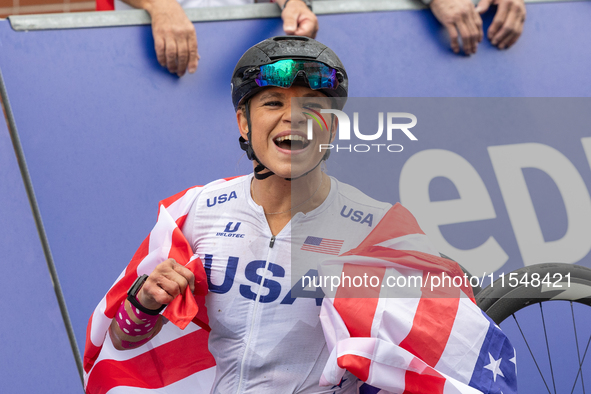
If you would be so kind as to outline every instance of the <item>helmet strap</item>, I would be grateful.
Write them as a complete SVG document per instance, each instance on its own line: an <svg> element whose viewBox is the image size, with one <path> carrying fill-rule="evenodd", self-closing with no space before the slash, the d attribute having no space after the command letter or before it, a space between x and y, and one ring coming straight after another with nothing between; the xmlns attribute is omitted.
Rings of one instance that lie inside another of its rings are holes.
<svg viewBox="0 0 591 394"><path fill-rule="evenodd" d="M249 160L253 160L258 163L254 170L254 175L256 179L263 180L275 174L264 165L260 161L256 156L253 147L251 143L251 133L252 127L249 106L250 108L250 99L245 104L245 109L244 111L247 122L248 129L247 136L248 140L246 140L241 136L239 139L241 149L245 151ZM260 173L265 170L268 171L264 173Z"/></svg>

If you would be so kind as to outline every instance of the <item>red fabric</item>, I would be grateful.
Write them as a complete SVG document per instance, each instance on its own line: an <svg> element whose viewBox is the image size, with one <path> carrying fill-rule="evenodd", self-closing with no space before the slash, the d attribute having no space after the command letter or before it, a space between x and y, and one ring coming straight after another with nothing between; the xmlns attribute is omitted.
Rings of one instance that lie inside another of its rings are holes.
<svg viewBox="0 0 591 394"><path fill-rule="evenodd" d="M127 296L127 291L138 277L137 270L138 266L149 253L150 243L150 235L144 240L132 258L125 271L125 276L115 283L105 296L106 302L105 317L114 318L116 311ZM169 256L181 264L186 264L192 255L190 247L179 229L174 230L172 240L173 244ZM193 320L200 309L205 309L204 299L200 308L191 294L192 302L190 299L188 305L173 306L169 314L173 314L178 311L179 315L178 321L174 316L173 319L185 327ZM92 315L87 328L86 341L84 355L84 371L89 373L101 351L102 346L95 346L90 339ZM205 294L207 290L206 276L202 264L200 268L195 266L192 270L196 277L196 289L199 282L200 295L203 295L203 286L205 286ZM161 206L168 207L183 197L192 187L159 202L159 212ZM207 322L197 318L196 324L203 328L209 329ZM185 214L176 220L177 225L182 225L186 218ZM189 297L185 296L183 300Z"/></svg>
<svg viewBox="0 0 591 394"><path fill-rule="evenodd" d="M371 328L377 304L379 300L379 294L381 287L381 280L377 287L366 286L356 287L354 286L345 288L341 286L337 291L333 304L345 323L352 337L371 337ZM345 264L343 270L343 276L356 277L362 278L365 274L367 277L376 276L383 279L385 268ZM348 325L347 322L355 322L355 325Z"/></svg>
<svg viewBox="0 0 591 394"><path fill-rule="evenodd" d="M446 379L434 370L430 368L423 368L419 360L415 359L410 364L409 369L405 375L405 390L403 394L440 394L444 393L444 388ZM423 371L419 372L414 372L418 369Z"/></svg>
<svg viewBox="0 0 591 394"><path fill-rule="evenodd" d="M358 378L363 381L367 381L369 377L370 368L371 364L371 360L364 357L349 354L339 357L337 360L338 366L345 369L349 371Z"/></svg>
<svg viewBox="0 0 591 394"><path fill-rule="evenodd" d="M170 320L174 324L184 330L192 320L198 325L210 332L210 329L206 322L198 318L197 315L200 310L205 311L205 301L203 297L199 297L200 303L198 303L188 285L182 297L175 298L168 306L163 313L163 316ZM207 294L207 279L206 274L200 259L196 259L186 266L195 274L195 295L204 296Z"/></svg>
<svg viewBox="0 0 591 394"><path fill-rule="evenodd" d="M187 351L187 349L200 349L207 348L208 332L203 330L199 330L179 338L126 361L119 361L105 360L97 364L89 379L86 392L96 394L104 394L114 387L128 385L133 387L150 388L161 388L187 377L199 371L215 366L213 356L207 352Z"/></svg>
<svg viewBox="0 0 591 394"><path fill-rule="evenodd" d="M437 364L445 348L452 329L459 304L459 298L421 298L414 317L412 328L406 338L400 343L400 347L407 350L414 355L421 358L424 362L433 367Z"/></svg>
<svg viewBox="0 0 591 394"><path fill-rule="evenodd" d="M96 0L96 11L112 11L115 9L114 6L114 0Z"/></svg>

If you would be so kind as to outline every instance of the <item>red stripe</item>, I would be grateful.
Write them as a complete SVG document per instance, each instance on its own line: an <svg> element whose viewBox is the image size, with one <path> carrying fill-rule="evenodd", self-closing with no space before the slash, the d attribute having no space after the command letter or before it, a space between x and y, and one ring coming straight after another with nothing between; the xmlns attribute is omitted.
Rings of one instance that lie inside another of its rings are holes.
<svg viewBox="0 0 591 394"><path fill-rule="evenodd" d="M96 11L112 11L115 9L114 6L114 0L96 0Z"/></svg>
<svg viewBox="0 0 591 394"><path fill-rule="evenodd" d="M358 378L364 382L368 380L371 362L372 361L364 357L350 354L347 354L337 358L337 363L340 368L346 369L353 374Z"/></svg>
<svg viewBox="0 0 591 394"><path fill-rule="evenodd" d="M434 367L440 359L449 338L457 312L459 304L459 298L421 298L415 313L412 327L409 333L404 340L400 343L400 347L407 350L414 355L422 360L430 366Z"/></svg>
<svg viewBox="0 0 591 394"><path fill-rule="evenodd" d="M195 373L206 369L215 366L214 358L207 350L208 333L204 330L198 330L125 361L103 360L97 363L90 376L87 387L87 394L104 394L114 387L119 386L127 386L152 389L162 388L185 378Z"/></svg>
<svg viewBox="0 0 591 394"><path fill-rule="evenodd" d="M345 323L350 333L351 337L371 337L371 329L378 301L381 288L381 281L385 272L385 268L344 264L342 278L344 278L340 286L337 291L333 304ZM358 277L363 278L365 274L368 278L375 276L380 277L380 282L376 288L369 286L369 278L366 286L355 287L354 277ZM351 277L351 281L346 278ZM349 288L349 282L352 284Z"/></svg>
<svg viewBox="0 0 591 394"><path fill-rule="evenodd" d="M425 368L417 359L413 359L409 365L409 369L422 370L422 372L406 371L405 376L405 390L402 394L443 394L446 379L438 373L433 368Z"/></svg>

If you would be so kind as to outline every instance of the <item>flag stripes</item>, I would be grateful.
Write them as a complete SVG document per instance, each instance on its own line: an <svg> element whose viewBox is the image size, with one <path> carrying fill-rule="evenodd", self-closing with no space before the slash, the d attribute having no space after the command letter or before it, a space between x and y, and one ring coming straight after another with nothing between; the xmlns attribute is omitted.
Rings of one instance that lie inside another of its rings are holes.
<svg viewBox="0 0 591 394"><path fill-rule="evenodd" d="M336 240L318 237L308 236L302 245L301 250L332 255L338 255L344 242L343 240Z"/></svg>
<svg viewBox="0 0 591 394"><path fill-rule="evenodd" d="M465 275L456 262L441 258L433 248L428 245L413 216L398 203L389 211L372 232L358 247L334 259L323 262L319 268L319 275L343 276L352 273L359 276L380 276L379 286L373 289L373 299L338 298L352 293L340 288L335 292L322 288L329 297L324 298L320 318L331 354L322 375L321 385L338 384L346 369L365 382L359 392L419 394L437 394L516 393L516 373L510 344L505 336L475 305L471 288L463 283L459 286L451 285L431 288L425 280L429 275L460 276ZM391 275L403 275L410 272L422 279L418 289L389 289L383 285ZM503 371L493 376L496 367L491 365L493 359L495 364L506 360ZM405 298L410 294L418 298ZM408 250L398 250L402 246Z"/></svg>
<svg viewBox="0 0 591 394"><path fill-rule="evenodd" d="M198 186L186 190L162 201L159 205L158 220L154 228L135 253L130 263L98 305L89 320L84 358L85 384L87 394L104 394L110 391L117 392L118 388L129 387L151 389L156 390L184 380L208 370L215 365L213 358L207 349L208 330L204 299L207 289L206 275L202 265L198 259L192 259L193 255L192 249L182 234L181 228L193 203L203 188ZM108 336L108 329L117 310L127 295L127 291L139 275L151 273L156 266L168 258L173 258L178 262L186 265L195 273L195 296L191 295L189 287L183 297L178 297L164 309L163 315L180 327L189 327L172 335L166 332L179 330L171 324L165 324L162 330L155 339L136 349L127 351L118 351L114 349ZM208 391L214 376L208 372L202 386ZM233 178L212 181L211 185L225 182ZM191 348L197 351L186 351Z"/></svg>
<svg viewBox="0 0 591 394"><path fill-rule="evenodd" d="M174 383L202 370L216 366L212 354L192 351L187 349L207 349L208 333L204 330L198 330L152 349L128 360L103 360L97 364L87 384L87 393L105 394L115 386L127 386L154 389L162 388Z"/></svg>
<svg viewBox="0 0 591 394"><path fill-rule="evenodd" d="M516 384L513 348L502 333L476 306L470 286L430 288L424 281L418 288L397 289L384 286L390 276L406 277L412 275L424 280L429 275L463 276L463 271L455 262L440 258L410 213L397 203L358 247L337 257L328 259L319 267L319 276L336 275L342 278L368 276L379 280L369 286L356 286L353 278L348 287L345 279L335 293L323 288L328 296L323 301L320 317L330 355L319 383L326 386L338 385L346 369L366 383L359 386L360 393L456 394L497 393L516 394ZM207 278L201 261L193 256L192 248L182 234L181 228L192 205L203 188L189 189L161 202L156 226L140 246L128 266L96 308L89 321L84 361L86 394L161 393L193 386L197 392L208 392L213 381L215 361L207 349L208 325L204 297L207 292ZM160 262L172 257L193 271L196 278L195 295L189 290L168 305L163 314L172 324L165 324L158 336L139 348L127 351L115 351L108 334L109 326L128 289L139 275L151 272ZM344 241L308 236L300 249L338 256Z"/></svg>

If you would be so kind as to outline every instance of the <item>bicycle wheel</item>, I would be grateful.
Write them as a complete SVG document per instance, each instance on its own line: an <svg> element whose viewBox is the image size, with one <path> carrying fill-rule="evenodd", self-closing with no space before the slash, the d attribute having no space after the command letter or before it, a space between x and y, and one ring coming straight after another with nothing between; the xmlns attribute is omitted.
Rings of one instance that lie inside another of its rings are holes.
<svg viewBox="0 0 591 394"><path fill-rule="evenodd" d="M491 285L477 294L476 301L480 308L488 314L495 323L499 324L516 349L518 370L518 387L521 394L536 393L591 393L591 269L576 265L556 263L548 263L525 267L515 271L497 280Z"/></svg>

